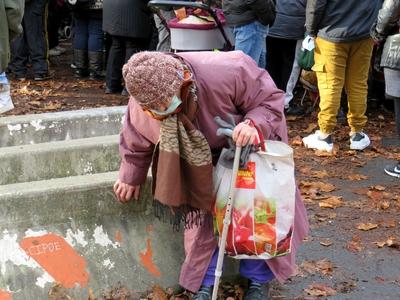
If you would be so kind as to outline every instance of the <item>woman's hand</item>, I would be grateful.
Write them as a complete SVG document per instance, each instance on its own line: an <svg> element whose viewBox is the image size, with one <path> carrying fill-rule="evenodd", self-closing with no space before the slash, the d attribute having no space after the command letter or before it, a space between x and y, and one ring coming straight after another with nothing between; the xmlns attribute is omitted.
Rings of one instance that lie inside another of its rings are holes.
<svg viewBox="0 0 400 300"><path fill-rule="evenodd" d="M250 144L258 143L259 141L258 132L256 128L252 126L247 121L239 123L237 126L236 125L233 131L232 137L235 144L242 147L247 145Z"/></svg>
<svg viewBox="0 0 400 300"><path fill-rule="evenodd" d="M138 200L140 195L140 185L133 186L122 182L118 179L115 183L113 187L114 192L119 202L124 203L125 203L129 202L132 198L132 197L136 200Z"/></svg>

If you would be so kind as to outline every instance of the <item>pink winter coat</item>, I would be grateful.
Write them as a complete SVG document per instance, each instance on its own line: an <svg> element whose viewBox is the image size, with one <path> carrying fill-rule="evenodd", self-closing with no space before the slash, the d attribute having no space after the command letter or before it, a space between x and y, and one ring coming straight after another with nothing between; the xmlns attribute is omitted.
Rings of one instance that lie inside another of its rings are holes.
<svg viewBox="0 0 400 300"><path fill-rule="evenodd" d="M244 119L251 119L263 133L265 139L287 141L287 131L285 118L283 112L283 101L284 93L276 87L272 79L266 71L259 68L251 58L239 51L231 52L194 52L178 53L192 69L198 92L199 112L193 123L205 136L212 150L220 150L226 143L225 137L216 135L217 126L214 121L215 115L224 118L229 114L233 115L237 123ZM120 152L122 160L119 175L120 181L133 185L137 185L145 182L152 157L154 147L158 140L160 124L143 112L132 97L129 102L125 120L120 139ZM180 284L185 288L191 291L197 291L201 284L217 243L213 233L213 229L208 226L202 226L184 231L185 251L186 257L181 269ZM299 193L297 192L296 199L295 224L291 255L272 259L266 262L278 280L282 282L288 278L293 272L295 264L295 255L298 248L308 231L308 223L305 208Z"/></svg>

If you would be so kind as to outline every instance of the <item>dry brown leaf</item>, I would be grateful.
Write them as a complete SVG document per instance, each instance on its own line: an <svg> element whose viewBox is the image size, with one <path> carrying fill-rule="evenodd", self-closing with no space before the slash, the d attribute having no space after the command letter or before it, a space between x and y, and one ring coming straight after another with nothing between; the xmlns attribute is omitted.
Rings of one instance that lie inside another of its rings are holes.
<svg viewBox="0 0 400 300"><path fill-rule="evenodd" d="M378 117L379 120L385 120L385 117L381 114L379 114Z"/></svg>
<svg viewBox="0 0 400 300"><path fill-rule="evenodd" d="M62 104L60 103L56 103L50 102L52 103L46 104L43 108L43 109L48 110L55 110L61 108Z"/></svg>
<svg viewBox="0 0 400 300"><path fill-rule="evenodd" d="M329 176L329 175L326 170L321 170L323 171L313 171L311 174L312 177L319 178L319 179L324 178Z"/></svg>
<svg viewBox="0 0 400 300"><path fill-rule="evenodd" d="M352 237L352 240L347 243L346 248L348 250L352 252L360 252L362 249L361 242L361 238L358 236L356 235Z"/></svg>
<svg viewBox="0 0 400 300"><path fill-rule="evenodd" d="M168 300L168 296L167 295L164 291L160 286L157 285L153 287L152 292L153 295L152 300Z"/></svg>
<svg viewBox="0 0 400 300"><path fill-rule="evenodd" d="M323 260L315 261L303 261L301 265L300 266L303 270L307 272L307 273L314 274L318 272L324 275L329 275L331 274L333 270L333 266L331 262L326 259L321 259Z"/></svg>
<svg viewBox="0 0 400 300"><path fill-rule="evenodd" d="M378 224L372 223L362 223L357 226L357 229L365 231L370 231L368 230L376 229L378 226Z"/></svg>
<svg viewBox="0 0 400 300"><path fill-rule="evenodd" d="M324 297L336 295L336 291L330 287L324 284L320 283L313 283L307 289L303 290L308 294L312 296L320 297Z"/></svg>
<svg viewBox="0 0 400 300"><path fill-rule="evenodd" d="M341 197L333 196L319 202L319 207L323 208L327 208L334 209L343 205L343 200L342 202Z"/></svg>
<svg viewBox="0 0 400 300"><path fill-rule="evenodd" d="M371 188L372 190L383 191L386 189L385 187L380 185L375 185L377 186L371 186Z"/></svg>
<svg viewBox="0 0 400 300"><path fill-rule="evenodd" d="M301 146L302 144L302 138L300 136L296 136L295 139L294 137L291 143L293 146Z"/></svg>
<svg viewBox="0 0 400 300"><path fill-rule="evenodd" d="M318 125L315 123L311 123L304 131L304 132L309 134L314 131L317 127Z"/></svg>
<svg viewBox="0 0 400 300"><path fill-rule="evenodd" d="M353 194L354 193L358 195L367 195L369 191L369 189L367 188L361 188L353 190Z"/></svg>
<svg viewBox="0 0 400 300"><path fill-rule="evenodd" d="M322 246L328 247L332 245L333 243L332 241L328 239L323 239L325 240L321 240L320 243Z"/></svg>
<svg viewBox="0 0 400 300"><path fill-rule="evenodd" d="M385 200L383 201L379 204L379 208L383 210L388 209L390 206L390 202Z"/></svg>
<svg viewBox="0 0 400 300"><path fill-rule="evenodd" d="M349 180L358 181L368 179L368 176L360 174L352 174L347 177Z"/></svg>
<svg viewBox="0 0 400 300"><path fill-rule="evenodd" d="M286 121L294 121L298 119L300 117L292 115L288 115L287 117L286 115Z"/></svg>
<svg viewBox="0 0 400 300"><path fill-rule="evenodd" d="M384 198L384 196L383 192L379 191L368 191L367 194L367 196L371 199L376 202L378 202Z"/></svg>
<svg viewBox="0 0 400 300"><path fill-rule="evenodd" d="M329 183L319 182L302 181L301 180L300 185L306 188L315 188L323 192L331 192L335 190L336 189L334 185Z"/></svg>

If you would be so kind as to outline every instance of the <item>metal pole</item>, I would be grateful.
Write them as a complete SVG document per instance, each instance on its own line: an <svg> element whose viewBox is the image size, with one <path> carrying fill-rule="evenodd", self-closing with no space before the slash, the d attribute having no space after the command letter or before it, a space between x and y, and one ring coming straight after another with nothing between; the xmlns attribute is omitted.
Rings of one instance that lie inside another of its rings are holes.
<svg viewBox="0 0 400 300"><path fill-rule="evenodd" d="M217 264L215 272L215 278L213 292L212 296L212 300L216 300L219 286L220 279L222 274L222 269L225 251L226 241L227 239L228 229L231 222L232 209L233 203L233 199L235 191L236 180L239 167L241 151L241 146L236 146L230 186L228 199L226 207L226 210L223 222L223 226L222 233L219 245Z"/></svg>

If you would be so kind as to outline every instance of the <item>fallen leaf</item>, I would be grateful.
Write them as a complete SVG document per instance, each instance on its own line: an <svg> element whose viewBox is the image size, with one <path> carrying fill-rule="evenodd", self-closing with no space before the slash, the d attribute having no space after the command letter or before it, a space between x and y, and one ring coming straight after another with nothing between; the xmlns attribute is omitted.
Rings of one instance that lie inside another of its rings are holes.
<svg viewBox="0 0 400 300"><path fill-rule="evenodd" d="M385 200L381 202L379 206L379 208L384 210L389 208L390 206L390 202Z"/></svg>
<svg viewBox="0 0 400 300"><path fill-rule="evenodd" d="M360 252L362 249L361 242L361 238L359 236L355 235L356 236L353 236L351 241L347 242L346 249L352 252Z"/></svg>
<svg viewBox="0 0 400 300"><path fill-rule="evenodd" d="M334 209L343 205L343 200L342 202L341 197L333 196L319 202L319 206L322 208L327 208Z"/></svg>
<svg viewBox="0 0 400 300"><path fill-rule="evenodd" d="M377 186L371 186L371 189L379 191L384 191L386 188L385 187L380 185L375 185Z"/></svg>
<svg viewBox="0 0 400 300"><path fill-rule="evenodd" d="M378 119L383 120L385 120L385 117L381 114L379 114L378 117Z"/></svg>
<svg viewBox="0 0 400 300"><path fill-rule="evenodd" d="M333 296L336 295L336 291L330 287L324 284L320 283L313 283L307 289L303 290L308 294L312 296L321 297Z"/></svg>
<svg viewBox="0 0 400 300"><path fill-rule="evenodd" d="M301 146L303 142L302 143L302 138L300 136L296 136L292 141L291 144L294 146Z"/></svg>
<svg viewBox="0 0 400 300"><path fill-rule="evenodd" d="M378 227L378 224L370 223L362 223L357 226L357 229L365 231L368 231L374 229Z"/></svg>
<svg viewBox="0 0 400 300"><path fill-rule="evenodd" d="M329 183L319 182L301 181L300 183L303 187L310 188L315 188L323 192L331 192L335 190L336 189L334 185Z"/></svg>
<svg viewBox="0 0 400 300"><path fill-rule="evenodd" d="M332 241L328 239L323 239L325 240L321 240L320 243L322 246L328 247L332 245L333 243Z"/></svg>
<svg viewBox="0 0 400 300"><path fill-rule="evenodd" d="M286 121L294 121L298 119L299 117L298 116L290 115L288 116L286 116Z"/></svg>
<svg viewBox="0 0 400 300"><path fill-rule="evenodd" d="M301 265L300 266L303 270L310 274L314 274L318 272L324 275L329 275L331 274L333 270L333 266L331 262L326 259L321 259L323 260L315 261L303 261Z"/></svg>
<svg viewBox="0 0 400 300"><path fill-rule="evenodd" d="M167 295L164 291L160 286L157 285L153 287L152 292L153 295L152 300L168 300L168 296Z"/></svg>
<svg viewBox="0 0 400 300"><path fill-rule="evenodd" d="M326 170L321 170L323 171L313 171L311 174L312 177L319 178L319 179L324 178L329 176L329 175Z"/></svg>
<svg viewBox="0 0 400 300"><path fill-rule="evenodd" d="M347 177L349 180L358 181L368 179L368 176L360 174L352 174Z"/></svg>
<svg viewBox="0 0 400 300"><path fill-rule="evenodd" d="M312 123L303 131L306 133L310 133L314 131L318 126L316 123Z"/></svg>

